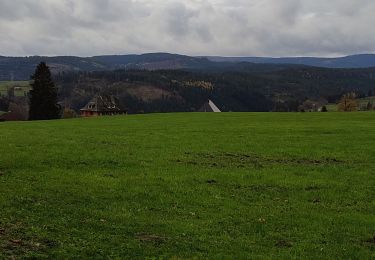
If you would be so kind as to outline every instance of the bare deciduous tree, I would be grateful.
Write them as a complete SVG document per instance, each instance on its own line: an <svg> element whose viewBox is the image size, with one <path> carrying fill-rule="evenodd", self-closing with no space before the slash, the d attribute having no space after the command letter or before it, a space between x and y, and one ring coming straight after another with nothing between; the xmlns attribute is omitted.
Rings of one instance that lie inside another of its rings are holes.
<svg viewBox="0 0 375 260"><path fill-rule="evenodd" d="M356 94L354 92L350 93L344 94L340 101L338 105L338 111L345 112L359 111L358 110L358 102L356 98Z"/></svg>

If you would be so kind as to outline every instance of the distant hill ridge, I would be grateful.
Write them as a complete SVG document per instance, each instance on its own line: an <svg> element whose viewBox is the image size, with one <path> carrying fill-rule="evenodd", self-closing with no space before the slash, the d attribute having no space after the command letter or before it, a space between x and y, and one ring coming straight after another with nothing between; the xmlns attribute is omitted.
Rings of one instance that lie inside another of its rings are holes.
<svg viewBox="0 0 375 260"><path fill-rule="evenodd" d="M144 69L148 70L171 69L177 69L196 70L213 72L214 71L250 71L254 72L263 71L271 71L283 69L293 66L312 66L330 68L362 68L375 67L375 54L367 54L355 55L337 58L316 58L312 57L282 58L244 57L197 57L167 53L150 53L138 55L109 55L89 57L62 56L50 57L35 56L27 57L10 57L0 56L0 81L13 80L28 80L38 63L45 60L55 73L73 71L95 71L125 69Z"/></svg>
<svg viewBox="0 0 375 260"><path fill-rule="evenodd" d="M217 56L207 57L209 60L217 62L246 62L266 64L296 64L310 66L330 68L362 68L375 67L375 54L359 54L357 55L353 55L341 57L333 58L306 57L286 57L282 58L262 57L223 57Z"/></svg>

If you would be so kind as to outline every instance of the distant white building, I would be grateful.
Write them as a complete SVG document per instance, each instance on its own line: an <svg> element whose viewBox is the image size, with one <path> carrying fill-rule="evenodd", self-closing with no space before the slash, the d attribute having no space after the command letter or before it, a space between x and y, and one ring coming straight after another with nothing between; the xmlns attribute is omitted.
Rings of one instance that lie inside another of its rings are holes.
<svg viewBox="0 0 375 260"><path fill-rule="evenodd" d="M211 100L207 100L209 101L205 103L198 111L199 112L211 112L220 113L221 111Z"/></svg>

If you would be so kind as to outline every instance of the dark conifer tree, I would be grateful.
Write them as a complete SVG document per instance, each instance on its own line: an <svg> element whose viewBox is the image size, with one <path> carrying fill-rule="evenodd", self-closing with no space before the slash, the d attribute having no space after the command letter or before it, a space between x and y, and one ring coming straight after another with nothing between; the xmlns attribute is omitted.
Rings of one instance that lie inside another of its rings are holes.
<svg viewBox="0 0 375 260"><path fill-rule="evenodd" d="M49 67L43 62L38 65L34 74L31 78L34 81L31 85L32 89L30 92L30 105L29 120L46 120L55 119L59 118L60 109L57 103L58 102L57 89L54 84L51 77L51 73Z"/></svg>

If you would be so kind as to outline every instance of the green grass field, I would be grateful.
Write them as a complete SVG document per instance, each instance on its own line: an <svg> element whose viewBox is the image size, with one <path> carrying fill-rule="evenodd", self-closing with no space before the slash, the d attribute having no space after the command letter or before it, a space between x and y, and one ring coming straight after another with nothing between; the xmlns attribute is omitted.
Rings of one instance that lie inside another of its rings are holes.
<svg viewBox="0 0 375 260"><path fill-rule="evenodd" d="M363 98L359 100L360 106L366 106L369 102L373 104L375 103L375 96L371 96L373 97L369 97Z"/></svg>
<svg viewBox="0 0 375 260"><path fill-rule="evenodd" d="M375 118L373 113L222 113L190 114L182 113L66 120L46 122L30 122L0 123L0 258L48 257L53 258L196 258L265 259L269 258L300 259L375 259Z"/></svg>
<svg viewBox="0 0 375 260"><path fill-rule="evenodd" d="M4 87L3 86L7 87L16 85L19 86L29 86L30 82L31 81L0 81L0 87Z"/></svg>
<svg viewBox="0 0 375 260"><path fill-rule="evenodd" d="M338 112L338 105L336 104L327 104L326 107L329 113L330 112Z"/></svg>
<svg viewBox="0 0 375 260"><path fill-rule="evenodd" d="M29 91L30 87L30 82L28 81L0 81L0 97L3 96L7 96L8 94L8 89L14 86L24 87L22 88L25 89L20 92L22 92L22 96L24 95L24 91Z"/></svg>

